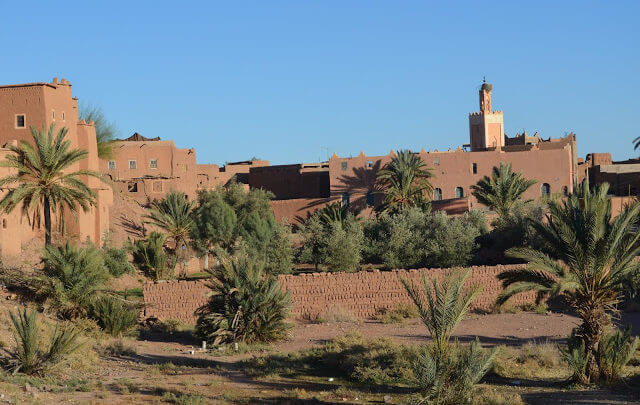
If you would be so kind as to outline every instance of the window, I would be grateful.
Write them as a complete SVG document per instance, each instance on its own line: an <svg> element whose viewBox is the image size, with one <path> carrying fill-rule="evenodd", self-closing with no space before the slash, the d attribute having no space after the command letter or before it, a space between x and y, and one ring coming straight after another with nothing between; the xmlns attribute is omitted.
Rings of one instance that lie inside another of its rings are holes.
<svg viewBox="0 0 640 405"><path fill-rule="evenodd" d="M374 191L369 190L366 195L366 202L368 206L374 206L375 202L375 196L373 192Z"/></svg>
<svg viewBox="0 0 640 405"><path fill-rule="evenodd" d="M129 168L132 169L137 169L137 161L135 160L129 160Z"/></svg>
<svg viewBox="0 0 640 405"><path fill-rule="evenodd" d="M116 161L112 160L108 161L108 169L111 170L115 170L116 168Z"/></svg>
<svg viewBox="0 0 640 405"><path fill-rule="evenodd" d="M16 115L16 128L25 128L25 115L21 114L20 115Z"/></svg>
<svg viewBox="0 0 640 405"><path fill-rule="evenodd" d="M62 119L64 122L65 118L65 112L62 112Z"/></svg>
<svg viewBox="0 0 640 405"><path fill-rule="evenodd" d="M435 200L442 200L442 191L440 188L436 188L434 189L433 198Z"/></svg>
<svg viewBox="0 0 640 405"><path fill-rule="evenodd" d="M434 159L433 164L436 166L438 166L440 163L439 159Z"/></svg>
<svg viewBox="0 0 640 405"><path fill-rule="evenodd" d="M372 168L373 166L373 161L367 161L367 168Z"/></svg>
<svg viewBox="0 0 640 405"><path fill-rule="evenodd" d="M55 119L55 110L52 110L52 119Z"/></svg>
<svg viewBox="0 0 640 405"><path fill-rule="evenodd" d="M563 195L566 196L568 196L569 195L568 188L567 186L563 186L562 191L563 191Z"/></svg>
<svg viewBox="0 0 640 405"><path fill-rule="evenodd" d="M6 218L4 219L2 219L2 225L3 229L6 229L7 227L7 222Z"/></svg>
<svg viewBox="0 0 640 405"><path fill-rule="evenodd" d="M346 161L342 161L341 164L341 169L342 171L346 171L348 168L348 162Z"/></svg>
<svg viewBox="0 0 640 405"><path fill-rule="evenodd" d="M138 183L134 182L132 183L128 183L128 192L129 192L133 193L138 191L137 184Z"/></svg>
<svg viewBox="0 0 640 405"><path fill-rule="evenodd" d="M150 168L153 169L157 169L157 159L151 159L150 162Z"/></svg>
<svg viewBox="0 0 640 405"><path fill-rule="evenodd" d="M350 197L349 193L345 193L347 192L343 193L342 194L342 205L344 206L348 206L350 203Z"/></svg>
<svg viewBox="0 0 640 405"><path fill-rule="evenodd" d="M456 187L455 190L455 194L456 198L463 198L464 196L464 191L462 187Z"/></svg>
<svg viewBox="0 0 640 405"><path fill-rule="evenodd" d="M472 172L473 174L477 174L477 163L472 163Z"/></svg>
<svg viewBox="0 0 640 405"><path fill-rule="evenodd" d="M547 183L543 183L541 187L541 192L542 196L549 196L551 193L551 188L549 184Z"/></svg>

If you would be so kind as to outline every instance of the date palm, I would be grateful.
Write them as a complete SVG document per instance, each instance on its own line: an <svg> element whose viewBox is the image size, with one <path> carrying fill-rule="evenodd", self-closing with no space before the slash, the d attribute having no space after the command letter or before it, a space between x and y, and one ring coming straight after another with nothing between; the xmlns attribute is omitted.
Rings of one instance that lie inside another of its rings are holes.
<svg viewBox="0 0 640 405"><path fill-rule="evenodd" d="M505 164L501 162L499 166L493 168L491 176L484 176L477 184L472 186L472 193L479 202L487 206L496 212L500 220L506 219L509 215L514 205L520 200L522 196L537 181L525 179L521 173L512 171L511 164Z"/></svg>
<svg viewBox="0 0 640 405"><path fill-rule="evenodd" d="M377 175L377 181L384 192L384 200L383 209L392 211L413 206L424 206L428 201L433 189L430 179L433 175L426 165L418 155L409 150L400 150L393 159L380 170Z"/></svg>
<svg viewBox="0 0 640 405"><path fill-rule="evenodd" d="M44 217L46 245L51 245L52 214L67 209L75 215L81 207L85 213L95 203L96 193L81 180L83 176L100 177L98 173L88 170L73 170L73 165L88 157L88 151L71 148L71 141L65 138L68 129L63 127L56 134L55 125L51 124L47 131L43 125L41 132L31 126L32 144L23 139L18 146L8 145L11 153L0 163L0 167L14 169L15 173L0 179L0 188L10 187L10 189L0 201L0 211L10 213L20 204L24 214L31 217L33 221L39 221L41 213Z"/></svg>
<svg viewBox="0 0 640 405"><path fill-rule="evenodd" d="M194 222L193 215L194 203L189 201L185 193L174 191L170 191L163 199L152 201L150 212L144 218L146 223L154 225L166 233L168 239L172 241L174 246L174 253L181 249L188 239Z"/></svg>
<svg viewBox="0 0 640 405"><path fill-rule="evenodd" d="M586 182L564 201L550 201L546 221L536 221L532 223L535 230L546 242L545 247L539 250L528 248L513 248L506 253L510 256L528 261L527 268L506 271L497 276L502 280L504 289L497 299L500 305L510 297L523 291L536 291L539 297L564 295L583 323L574 331L584 344L586 361L585 381L597 382L600 377L597 346L605 329L611 322L611 314L616 311L615 305L624 289L624 282L632 272L637 271L640 265L634 258L640 253L640 234L635 229L640 217L640 203L629 206L612 220L610 200L607 196L608 184L603 184L591 190Z"/></svg>

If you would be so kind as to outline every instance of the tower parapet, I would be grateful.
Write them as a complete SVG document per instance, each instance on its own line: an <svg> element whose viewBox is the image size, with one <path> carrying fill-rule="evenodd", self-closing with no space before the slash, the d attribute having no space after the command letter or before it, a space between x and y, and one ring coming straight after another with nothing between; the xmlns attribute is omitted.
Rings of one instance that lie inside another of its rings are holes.
<svg viewBox="0 0 640 405"><path fill-rule="evenodd" d="M504 125L503 110L495 111L492 110L492 85L484 81L479 91L479 112L475 112L469 113L469 126L471 151L485 150L490 149L500 149L505 146Z"/></svg>

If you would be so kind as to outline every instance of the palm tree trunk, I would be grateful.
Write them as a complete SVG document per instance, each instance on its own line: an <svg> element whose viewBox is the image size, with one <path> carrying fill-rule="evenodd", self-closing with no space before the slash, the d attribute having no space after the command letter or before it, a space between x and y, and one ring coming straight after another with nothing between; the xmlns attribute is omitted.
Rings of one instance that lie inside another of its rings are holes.
<svg viewBox="0 0 640 405"><path fill-rule="evenodd" d="M587 357L586 370L585 368L586 379L591 383L597 383L600 378L600 371L598 361L597 345L601 338L604 329L604 325L608 318L603 310L595 305L589 305L588 309L581 313L582 323L580 327L580 334L584 342L585 348L585 356Z"/></svg>
<svg viewBox="0 0 640 405"><path fill-rule="evenodd" d="M43 204L44 215L45 231L45 245L50 247L51 243L51 234L52 230L51 217L51 210L49 198L45 197Z"/></svg>

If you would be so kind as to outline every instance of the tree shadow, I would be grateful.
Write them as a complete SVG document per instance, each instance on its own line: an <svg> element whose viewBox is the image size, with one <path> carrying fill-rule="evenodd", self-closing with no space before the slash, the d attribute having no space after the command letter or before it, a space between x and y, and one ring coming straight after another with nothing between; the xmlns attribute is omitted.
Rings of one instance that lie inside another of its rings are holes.
<svg viewBox="0 0 640 405"><path fill-rule="evenodd" d="M353 175L343 175L338 178L338 184L331 185L331 195L341 195L348 192L350 199L350 206L354 211L359 212L364 210L370 207L367 200L368 193L373 193L374 202L373 206L375 207L381 204L383 200L383 189L377 181L377 176L378 172L381 168L381 161L376 162L366 166L353 168Z"/></svg>
<svg viewBox="0 0 640 405"><path fill-rule="evenodd" d="M133 237L138 238L142 238L146 237L147 230L143 222L138 222L123 215L120 218L120 226L124 229L126 234Z"/></svg>

